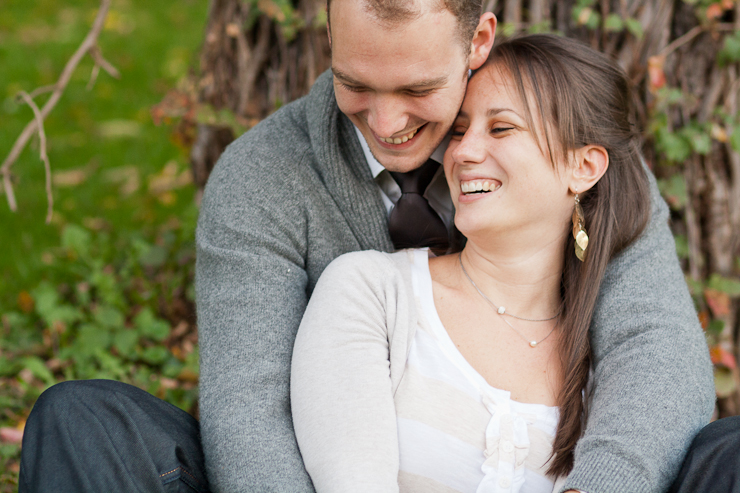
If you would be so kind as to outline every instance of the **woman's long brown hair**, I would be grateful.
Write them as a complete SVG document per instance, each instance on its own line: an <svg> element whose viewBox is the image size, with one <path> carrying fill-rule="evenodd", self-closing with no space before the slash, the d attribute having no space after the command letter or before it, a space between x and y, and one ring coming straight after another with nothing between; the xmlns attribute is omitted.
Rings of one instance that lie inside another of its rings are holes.
<svg viewBox="0 0 740 493"><path fill-rule="evenodd" d="M588 333L602 281L609 261L638 237L648 223L650 208L649 187L640 152L640 135L634 123L634 101L630 83L625 73L604 55L576 41L552 35L530 35L509 40L495 47L486 63L476 74L494 68L511 75L526 109L526 118L530 129L536 129L535 118L542 124L546 146L541 145L542 136L535 135L541 148L548 150L552 163L567 162L569 152L590 144L603 146L609 154L609 165L605 174L591 190L580 194L589 240L583 263L574 254L574 240L570 233L564 247L566 251L561 282L562 310L558 322L561 332L559 346L563 383L557 401L561 415L547 472L554 475L566 475L572 470L576 444L584 430L587 413L585 389L588 381L591 363L591 351Z"/></svg>

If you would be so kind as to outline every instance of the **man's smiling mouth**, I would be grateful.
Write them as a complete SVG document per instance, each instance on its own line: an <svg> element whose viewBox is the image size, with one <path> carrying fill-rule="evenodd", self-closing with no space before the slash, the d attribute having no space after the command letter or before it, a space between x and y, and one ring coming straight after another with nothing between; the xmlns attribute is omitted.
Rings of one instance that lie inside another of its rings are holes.
<svg viewBox="0 0 740 493"><path fill-rule="evenodd" d="M501 183L497 180L470 180L472 181L461 182L461 189L462 193L466 195L473 194L486 193L494 191L501 187Z"/></svg>
<svg viewBox="0 0 740 493"><path fill-rule="evenodd" d="M378 136L378 139L388 144L394 144L396 145L404 143L412 139L423 126L415 129L406 134L399 137L394 137L386 138Z"/></svg>

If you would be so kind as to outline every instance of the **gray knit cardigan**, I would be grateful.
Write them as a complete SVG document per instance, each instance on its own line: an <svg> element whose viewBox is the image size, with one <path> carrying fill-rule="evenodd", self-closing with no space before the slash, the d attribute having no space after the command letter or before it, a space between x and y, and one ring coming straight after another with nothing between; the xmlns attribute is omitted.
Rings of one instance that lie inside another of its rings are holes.
<svg viewBox="0 0 740 493"><path fill-rule="evenodd" d="M309 95L284 107L231 144L216 165L205 191L198 225L196 284L201 363L200 386L201 433L209 481L214 492L313 492L298 450L292 426L289 399L290 362L295 335L308 300L321 273L333 259L346 252L369 249L392 251L385 208L350 121L337 108L329 72L318 79ZM611 262L604 281L592 327L595 385L593 403L585 435L577 446L575 467L565 486L590 492L662 492L674 477L692 437L708 420L714 404L713 380L706 346L676 256L673 240L667 224L668 212L651 176L652 218L648 229L636 243Z"/></svg>

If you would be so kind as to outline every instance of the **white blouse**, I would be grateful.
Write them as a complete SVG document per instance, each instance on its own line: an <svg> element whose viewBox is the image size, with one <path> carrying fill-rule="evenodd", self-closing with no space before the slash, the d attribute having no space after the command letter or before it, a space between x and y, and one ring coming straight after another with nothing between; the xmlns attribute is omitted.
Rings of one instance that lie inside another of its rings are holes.
<svg viewBox="0 0 740 493"><path fill-rule="evenodd" d="M494 388L472 367L457 349L442 324L435 307L427 251L418 249L414 253L411 269L414 294L419 315L419 325L412 341L403 377L394 398L397 417L400 456L399 487L401 492L550 493L561 483L545 473L558 421L558 408L537 404L520 403L511 399L510 392Z"/></svg>

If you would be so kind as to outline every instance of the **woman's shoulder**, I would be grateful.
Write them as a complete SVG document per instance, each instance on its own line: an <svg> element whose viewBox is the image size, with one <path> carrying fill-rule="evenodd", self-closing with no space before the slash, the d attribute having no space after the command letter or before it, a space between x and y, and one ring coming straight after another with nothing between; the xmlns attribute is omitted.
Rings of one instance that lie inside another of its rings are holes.
<svg viewBox="0 0 740 493"><path fill-rule="evenodd" d="M343 254L333 260L327 267L322 276L332 271L347 272L367 271L374 272L378 269L398 269L413 263L416 252L424 250L402 250L392 253L383 252L374 250L362 250Z"/></svg>
<svg viewBox="0 0 740 493"><path fill-rule="evenodd" d="M426 250L403 250L393 253L389 253L372 250L365 250L342 254L331 262L322 273L319 283L333 282L373 284L372 285L403 282L404 284L410 282L410 269L418 255L426 255Z"/></svg>

